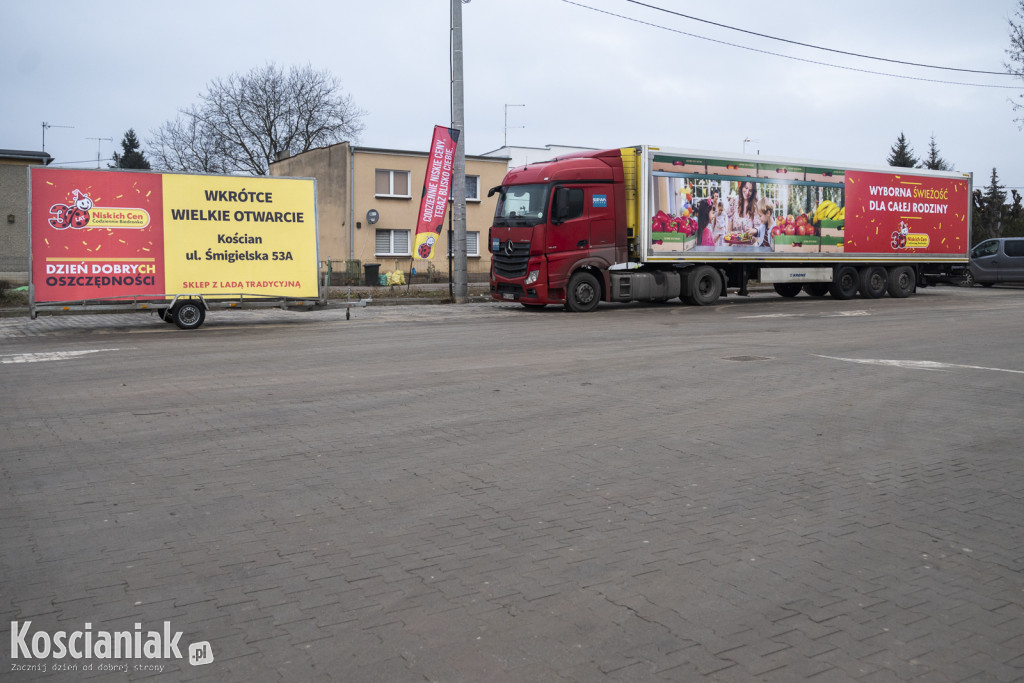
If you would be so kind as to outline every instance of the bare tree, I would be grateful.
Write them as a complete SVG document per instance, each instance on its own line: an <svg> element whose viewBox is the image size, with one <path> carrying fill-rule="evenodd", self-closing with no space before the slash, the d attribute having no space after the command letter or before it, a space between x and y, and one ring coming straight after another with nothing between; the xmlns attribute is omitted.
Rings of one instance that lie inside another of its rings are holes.
<svg viewBox="0 0 1024 683"><path fill-rule="evenodd" d="M200 96L200 103L182 111L175 120L167 122L154 132L148 147L155 165L166 170L193 172L235 173L267 175L270 162L283 152L292 155L345 140L356 141L363 128L361 120L365 113L354 104L351 96L343 94L338 80L328 72L314 70L310 65L290 68L287 72L273 63L244 74L233 74L224 79L214 80Z"/></svg>
<svg viewBox="0 0 1024 683"><path fill-rule="evenodd" d="M1016 21L1012 18L1008 20L1010 31L1010 47L1005 51L1011 61L1004 65L1008 72L1024 80L1024 0L1019 0L1015 14ZM1024 111L1024 105L1011 99L1010 101L1014 111L1019 112ZM1024 128L1024 116L1015 120ZM1024 95L1017 96L1024 100Z"/></svg>

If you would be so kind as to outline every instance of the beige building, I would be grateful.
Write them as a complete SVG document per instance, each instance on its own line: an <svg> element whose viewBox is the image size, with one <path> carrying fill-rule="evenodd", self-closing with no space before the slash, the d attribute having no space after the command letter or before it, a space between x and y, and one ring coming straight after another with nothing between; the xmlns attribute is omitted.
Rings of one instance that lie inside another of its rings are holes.
<svg viewBox="0 0 1024 683"><path fill-rule="evenodd" d="M0 279L15 284L27 284L29 277L29 241L28 214L29 188L27 166L44 166L53 161L52 157L46 152L11 150L0 150Z"/></svg>
<svg viewBox="0 0 1024 683"><path fill-rule="evenodd" d="M367 264L378 264L380 274L401 270L407 279L413 267L417 273L417 280L448 281L448 243L447 224L435 247L434 258L428 262L411 256L428 157L427 152L391 150L351 146L345 142L276 161L270 165L270 176L309 177L317 179L319 250L321 261L331 261L334 273L347 273L349 283L362 283ZM490 252L486 242L496 203L496 197L486 197L488 189L500 184L507 170L508 159L500 157L466 156L467 211L466 219L468 276L470 281L486 281L490 268Z"/></svg>

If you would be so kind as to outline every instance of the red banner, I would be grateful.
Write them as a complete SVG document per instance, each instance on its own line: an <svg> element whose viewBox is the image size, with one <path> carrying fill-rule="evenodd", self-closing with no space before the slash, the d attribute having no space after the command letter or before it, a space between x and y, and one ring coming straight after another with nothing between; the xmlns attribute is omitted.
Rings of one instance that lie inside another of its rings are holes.
<svg viewBox="0 0 1024 683"><path fill-rule="evenodd" d="M442 126L435 126L431 143L417 223L416 234L413 249L414 256L423 259L432 259L436 242L441 232L451 190L453 163L460 131Z"/></svg>
<svg viewBox="0 0 1024 683"><path fill-rule="evenodd" d="M968 248L968 213L971 205L967 180L921 175L908 172L879 173L847 171L845 182L846 229L845 253L900 253L965 254Z"/></svg>

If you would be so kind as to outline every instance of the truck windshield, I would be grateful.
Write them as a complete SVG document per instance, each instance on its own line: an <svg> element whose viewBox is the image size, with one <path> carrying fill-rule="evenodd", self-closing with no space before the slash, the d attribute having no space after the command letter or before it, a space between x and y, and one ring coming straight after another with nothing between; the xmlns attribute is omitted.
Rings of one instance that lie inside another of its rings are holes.
<svg viewBox="0 0 1024 683"><path fill-rule="evenodd" d="M528 185L510 186L501 189L494 220L494 226L534 226L544 222L547 203L548 185L544 184L532 184Z"/></svg>

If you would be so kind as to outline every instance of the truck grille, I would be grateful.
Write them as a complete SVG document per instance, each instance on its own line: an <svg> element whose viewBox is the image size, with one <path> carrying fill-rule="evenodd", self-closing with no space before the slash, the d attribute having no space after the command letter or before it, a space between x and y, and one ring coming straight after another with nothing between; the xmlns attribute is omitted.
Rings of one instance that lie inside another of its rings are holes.
<svg viewBox="0 0 1024 683"><path fill-rule="evenodd" d="M508 241L499 244L492 256L492 260L496 275L507 278L518 278L526 275L529 261L529 254L530 246L528 242L514 242Z"/></svg>

